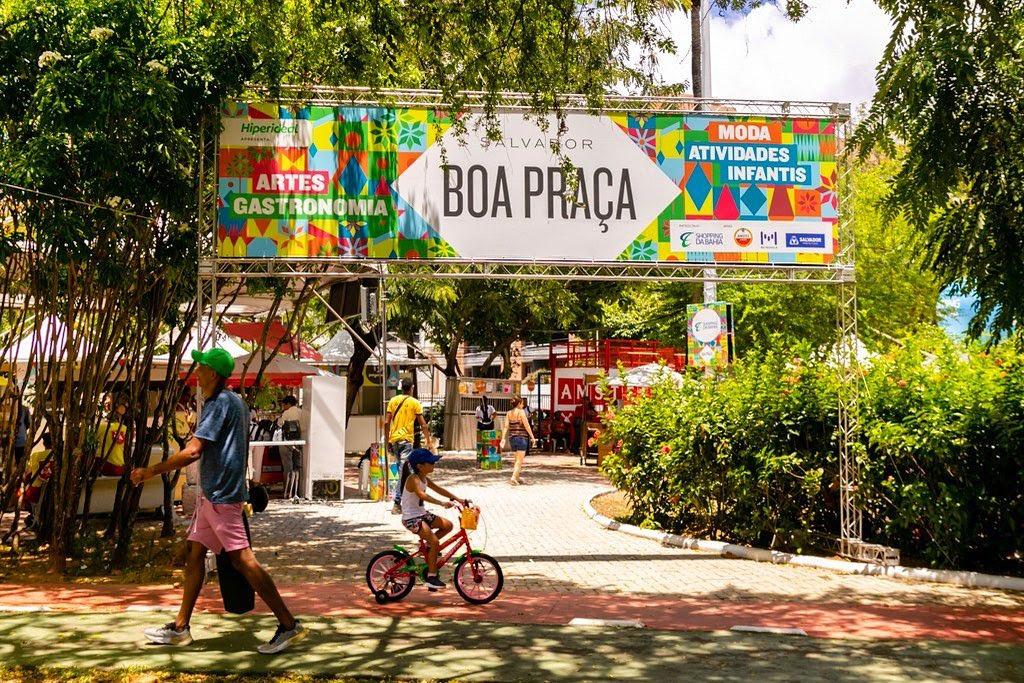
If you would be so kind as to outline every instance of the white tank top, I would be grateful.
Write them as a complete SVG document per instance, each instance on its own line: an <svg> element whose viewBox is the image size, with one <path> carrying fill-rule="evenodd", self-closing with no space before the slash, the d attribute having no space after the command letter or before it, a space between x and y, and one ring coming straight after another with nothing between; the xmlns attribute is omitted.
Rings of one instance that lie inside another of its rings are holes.
<svg viewBox="0 0 1024 683"><path fill-rule="evenodd" d="M406 489L402 491L401 507L402 513L402 520L405 521L422 516L426 511L424 503L418 496ZM426 488L421 479L421 484ZM410 475L411 478L418 475Z"/></svg>

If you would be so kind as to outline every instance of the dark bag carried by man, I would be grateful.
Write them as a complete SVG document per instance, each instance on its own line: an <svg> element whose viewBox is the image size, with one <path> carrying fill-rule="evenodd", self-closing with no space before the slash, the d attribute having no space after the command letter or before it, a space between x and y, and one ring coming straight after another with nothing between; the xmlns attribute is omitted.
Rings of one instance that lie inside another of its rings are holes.
<svg viewBox="0 0 1024 683"><path fill-rule="evenodd" d="M221 551L216 557L218 579L225 611L235 614L243 614L253 610L255 606L255 592L243 574L234 567L227 551ZM251 535L247 518L243 513L243 520L247 537L251 543Z"/></svg>

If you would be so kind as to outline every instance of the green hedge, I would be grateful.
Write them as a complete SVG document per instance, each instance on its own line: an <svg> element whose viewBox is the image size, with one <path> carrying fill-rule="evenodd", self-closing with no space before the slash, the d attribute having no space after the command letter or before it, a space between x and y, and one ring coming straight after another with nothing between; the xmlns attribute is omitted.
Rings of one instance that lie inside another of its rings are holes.
<svg viewBox="0 0 1024 683"><path fill-rule="evenodd" d="M612 482L630 497L638 524L677 532L800 552L838 534L838 471L836 434L839 373L835 365L806 346L743 359L726 376L711 380L690 374L680 388L664 383L607 418L601 439L618 447L602 466ZM933 566L1018 571L1024 546L1024 374L1021 356L1008 344L984 354L934 334L927 334L884 356L875 357L858 375L861 427L855 449L863 470L857 494L865 511L865 539L899 547L907 559L917 559Z"/></svg>

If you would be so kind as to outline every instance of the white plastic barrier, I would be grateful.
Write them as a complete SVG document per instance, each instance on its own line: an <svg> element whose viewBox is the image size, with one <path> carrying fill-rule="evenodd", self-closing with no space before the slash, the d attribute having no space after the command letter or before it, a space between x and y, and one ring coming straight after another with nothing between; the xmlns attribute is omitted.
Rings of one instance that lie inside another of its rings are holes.
<svg viewBox="0 0 1024 683"><path fill-rule="evenodd" d="M101 477L97 478L93 486L90 504L90 514L112 513L119 477ZM163 485L162 478L158 476L150 479L144 484L139 506L140 511L154 511L163 505ZM161 446L154 446L151 448L149 465L155 465L163 459L163 450ZM181 492L186 478L184 473L179 478L177 485L172 493L172 501L181 499ZM78 514L84 513L84 491L79 500ZM172 444L171 453L175 453L177 449Z"/></svg>

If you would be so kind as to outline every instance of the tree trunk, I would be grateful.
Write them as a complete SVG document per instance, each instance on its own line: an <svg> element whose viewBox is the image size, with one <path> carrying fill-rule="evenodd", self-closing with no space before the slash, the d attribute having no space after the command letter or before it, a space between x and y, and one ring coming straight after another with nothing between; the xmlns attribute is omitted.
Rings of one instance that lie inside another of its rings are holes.
<svg viewBox="0 0 1024 683"><path fill-rule="evenodd" d="M380 331L378 326L374 326L370 331L365 331L355 327L348 330L354 341L354 350L349 362L347 372L347 393L346 416L346 427L351 416L356 397L364 382L364 370L367 361L372 355L366 347L375 348L378 342ZM365 345L358 342L361 338Z"/></svg>
<svg viewBox="0 0 1024 683"><path fill-rule="evenodd" d="M523 333L533 322L533 318L529 315L515 331L495 346L481 367L480 374L484 375L493 363L498 357L507 358L511 346L516 340L520 339ZM507 362L504 369L505 374L509 370Z"/></svg>
<svg viewBox="0 0 1024 683"><path fill-rule="evenodd" d="M702 5L709 0L691 0L690 20L691 30L691 73L693 93L695 98L703 98L704 90L702 78L702 58L703 46L701 40L701 23Z"/></svg>

